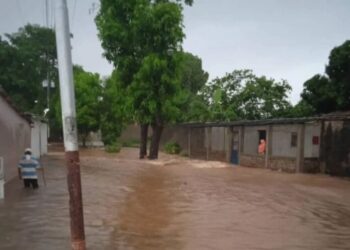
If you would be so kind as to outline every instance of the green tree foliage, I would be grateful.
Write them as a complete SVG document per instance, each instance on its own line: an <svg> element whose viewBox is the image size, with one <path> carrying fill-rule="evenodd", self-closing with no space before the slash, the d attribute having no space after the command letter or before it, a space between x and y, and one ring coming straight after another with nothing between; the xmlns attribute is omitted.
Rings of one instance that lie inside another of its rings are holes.
<svg viewBox="0 0 350 250"><path fill-rule="evenodd" d="M100 78L98 74L96 74L84 71L82 67L76 66L74 68L74 77L75 91L76 101L77 121L77 125L78 131L84 146L86 146L86 141L87 137L90 132L95 132L99 129L100 119L100 113L102 93L102 88Z"/></svg>
<svg viewBox="0 0 350 250"><path fill-rule="evenodd" d="M124 88L122 86L119 80L116 69L112 74L104 83L102 98L101 119L101 124L102 140L105 145L116 145L118 137L121 135L122 130L131 118L130 106L130 102Z"/></svg>
<svg viewBox="0 0 350 250"><path fill-rule="evenodd" d="M335 87L331 82L329 78L318 74L314 76L305 82L303 91L301 95L303 101L313 107L316 113L327 113L333 111L337 109L337 92L335 91Z"/></svg>
<svg viewBox="0 0 350 250"><path fill-rule="evenodd" d="M313 107L307 103L302 99L295 105L286 110L285 113L284 117L295 118L300 117L304 117L311 116L315 114L315 111Z"/></svg>
<svg viewBox="0 0 350 250"><path fill-rule="evenodd" d="M329 62L326 68L326 72L329 77L337 95L337 99L338 109L342 110L346 109L350 109L350 39L341 45L333 49L330 54L329 58Z"/></svg>
<svg viewBox="0 0 350 250"><path fill-rule="evenodd" d="M181 114L176 121L182 122L203 120L208 114L207 105L205 105L202 97L198 94L200 90L204 87L207 81L209 76L207 72L203 70L202 65L202 61L199 57L187 52L183 52L179 54L181 62L180 73L180 78L183 104L181 108Z"/></svg>
<svg viewBox="0 0 350 250"><path fill-rule="evenodd" d="M0 38L0 45L1 69L0 83L15 103L21 110L36 113L42 115L44 110L47 106L46 95L46 89L42 85L43 80L49 76L52 81L57 81L55 36L53 30L35 25L26 25L17 32L12 34L7 34L5 40ZM53 96L58 92L54 89Z"/></svg>
<svg viewBox="0 0 350 250"><path fill-rule="evenodd" d="M240 119L263 119L284 116L291 106L287 99L287 95L291 88L289 84L285 81L278 82L273 79L269 79L263 76L259 77L255 76L251 70L236 70L220 78L216 78L204 87L200 93L201 99L203 102L201 106L207 105L209 108L208 117L204 117L204 120L215 121L230 121Z"/></svg>
<svg viewBox="0 0 350 250"><path fill-rule="evenodd" d="M326 113L339 110L346 110L350 109L350 41L347 41L332 50L329 56L329 61L325 71L328 76L316 75L305 82L303 91L301 95L303 101L312 108L314 114Z"/></svg>
<svg viewBox="0 0 350 250"><path fill-rule="evenodd" d="M240 95L240 117L244 117L246 119L265 119L284 116L286 112L291 106L288 100L288 94L291 90L291 86L284 80L278 82L273 79L268 79L264 76L260 77L254 77L254 81L248 81L244 87Z"/></svg>
<svg viewBox="0 0 350 250"><path fill-rule="evenodd" d="M118 72L118 80L130 97L133 116L141 125L145 134L141 139L140 156L144 158L147 135L147 126L151 124L153 131L149 158L157 158L160 137L164 124L174 119L179 111L177 104L182 102L184 98L180 90L178 53L181 49L181 44L184 37L182 19L182 6L180 1L135 0L131 1L115 0L101 0L100 10L96 18L96 22L106 58L114 64ZM189 5L193 1L186 1Z"/></svg>
<svg viewBox="0 0 350 250"><path fill-rule="evenodd" d="M77 125L79 136L82 142L84 147L86 146L86 140L90 132L96 132L100 127L102 99L102 86L101 81L99 75L95 73L87 72L80 66L74 65L73 70L74 78L76 111ZM61 104L59 96L56 96L53 101L53 112L55 115L53 123L57 126L57 131L58 129L62 130L62 125Z"/></svg>
<svg viewBox="0 0 350 250"><path fill-rule="evenodd" d="M202 65L202 61L199 57L187 52L180 53L181 57L182 55L182 61L180 73L180 77L181 83L183 88L187 90L194 95L198 93L198 91L202 89L207 82L209 75L206 71L203 70Z"/></svg>

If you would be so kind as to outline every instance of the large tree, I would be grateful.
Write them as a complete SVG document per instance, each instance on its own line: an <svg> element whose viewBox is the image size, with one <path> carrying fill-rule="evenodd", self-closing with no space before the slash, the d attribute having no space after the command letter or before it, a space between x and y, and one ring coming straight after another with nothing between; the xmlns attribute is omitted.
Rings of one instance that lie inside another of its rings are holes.
<svg viewBox="0 0 350 250"><path fill-rule="evenodd" d="M314 110L314 114L326 113L339 110L346 110L350 109L350 41L346 41L341 45L335 48L330 52L328 64L325 71L327 76L320 75L318 74L307 80L304 84L304 88L302 94L301 93L302 100Z"/></svg>
<svg viewBox="0 0 350 250"><path fill-rule="evenodd" d="M334 86L329 78L325 76L317 74L305 82L303 91L301 95L303 101L312 107L317 114L330 112L336 110L338 105L337 102L337 97L338 95L336 91Z"/></svg>
<svg viewBox="0 0 350 250"><path fill-rule="evenodd" d="M204 120L207 115L207 105L203 102L203 98L199 94L200 90L204 87L207 82L209 76L207 72L203 70L202 61L199 57L192 54L188 52L184 52L179 54L181 58L182 64L181 62L180 73L181 90L183 91L182 95L185 100L181 108L183 114L176 120L179 122L183 122Z"/></svg>
<svg viewBox="0 0 350 250"><path fill-rule="evenodd" d="M100 78L98 74L84 71L82 67L78 66L74 66L74 80L76 101L77 119L77 126L80 138L84 147L86 146L86 140L90 132L96 132L100 127L101 108L102 94L102 88Z"/></svg>
<svg viewBox="0 0 350 250"><path fill-rule="evenodd" d="M48 105L47 101L46 88L43 88L42 83L48 77L53 81L57 81L55 36L53 30L35 25L28 25L19 29L17 33L7 34L5 40L0 39L0 55L2 63L0 69L1 70L0 83L8 93L19 108L24 111L36 113L42 115L44 110ZM53 94L57 94L55 88Z"/></svg>
<svg viewBox="0 0 350 250"><path fill-rule="evenodd" d="M100 10L96 18L96 22L106 58L114 64L117 69L121 86L125 88L131 99L134 117L141 125L141 138L140 157L144 158L147 153L146 147L148 126L152 127L153 131L149 158L155 160L158 156L159 141L164 124L172 120L178 111L177 105L183 101L179 79L179 69L180 62L178 54L181 49L181 44L184 37L183 28L182 6L180 1L134 0L130 1L116 0L101 0ZM192 1L185 1L191 4Z"/></svg>
<svg viewBox="0 0 350 250"><path fill-rule="evenodd" d="M248 81L240 94L239 99L239 104L240 117L247 119L265 119L284 116L288 110L292 106L288 100L288 94L291 90L291 87L286 80L276 81L273 79L269 79L264 76L260 77L254 77L254 81Z"/></svg>
<svg viewBox="0 0 350 250"><path fill-rule="evenodd" d="M96 132L100 127L101 116L102 100L102 86L101 82L100 77L97 73L93 73L85 71L82 67L78 65L74 65L73 68L74 83L75 93L75 98L77 121L77 126L79 134L79 139L81 140L83 147L85 147L87 138L90 132ZM52 119L52 124L54 124L57 131L62 131L62 121L61 104L60 99L58 94L53 100L52 113L56 115Z"/></svg>
<svg viewBox="0 0 350 250"><path fill-rule="evenodd" d="M202 61L199 57L188 52L179 53L181 57L182 55L182 61L180 73L180 77L181 83L183 88L188 90L189 91L193 94L197 94L199 90L201 90L207 82L209 75L206 71L203 70Z"/></svg>
<svg viewBox="0 0 350 250"><path fill-rule="evenodd" d="M329 62L326 68L326 72L329 77L334 88L337 94L337 99L338 109L342 110L346 109L350 109L350 39L341 45L334 48L331 52L329 56Z"/></svg>
<svg viewBox="0 0 350 250"><path fill-rule="evenodd" d="M130 99L127 94L125 88L123 88L118 76L118 71L114 70L111 76L104 81L102 92L101 115L101 124L102 140L105 145L113 145L117 143L117 139L120 137L122 130L125 126L132 118L130 110Z"/></svg>
<svg viewBox="0 0 350 250"><path fill-rule="evenodd" d="M259 77L254 75L251 70L236 70L221 78L217 78L212 81L203 88L200 94L204 103L208 105L209 113L209 117L204 120L219 121L230 121L240 119L264 119L282 116L288 111L291 106L287 99L288 97L288 93L291 89L290 85L285 81L278 82L273 79L269 79L263 76Z"/></svg>

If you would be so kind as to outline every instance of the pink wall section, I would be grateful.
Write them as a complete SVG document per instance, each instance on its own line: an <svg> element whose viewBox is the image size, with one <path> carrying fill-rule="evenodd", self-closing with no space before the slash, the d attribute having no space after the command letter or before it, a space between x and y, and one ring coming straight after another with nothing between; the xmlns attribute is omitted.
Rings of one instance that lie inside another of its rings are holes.
<svg viewBox="0 0 350 250"><path fill-rule="evenodd" d="M17 164L25 149L30 146L30 141L31 129L29 123L22 117L4 100L2 96L0 96L0 157L3 157L4 161L4 166L5 182L10 180L17 176Z"/></svg>

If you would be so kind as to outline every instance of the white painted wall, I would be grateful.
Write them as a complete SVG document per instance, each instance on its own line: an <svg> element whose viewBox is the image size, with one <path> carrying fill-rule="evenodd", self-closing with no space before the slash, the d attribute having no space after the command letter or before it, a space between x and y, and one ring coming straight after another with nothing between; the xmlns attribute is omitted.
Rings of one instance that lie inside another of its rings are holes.
<svg viewBox="0 0 350 250"><path fill-rule="evenodd" d="M43 155L47 153L47 124L39 121L35 120L33 126L31 130L31 147L33 156L38 157L38 158Z"/></svg>

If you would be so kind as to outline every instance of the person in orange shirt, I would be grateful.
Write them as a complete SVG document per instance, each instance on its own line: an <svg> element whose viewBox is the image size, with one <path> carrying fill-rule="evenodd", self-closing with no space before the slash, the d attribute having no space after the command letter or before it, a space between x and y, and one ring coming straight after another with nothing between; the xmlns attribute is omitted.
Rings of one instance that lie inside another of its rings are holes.
<svg viewBox="0 0 350 250"><path fill-rule="evenodd" d="M258 147L258 153L261 154L265 154L266 148L266 143L264 139L262 139L261 138L260 143Z"/></svg>

